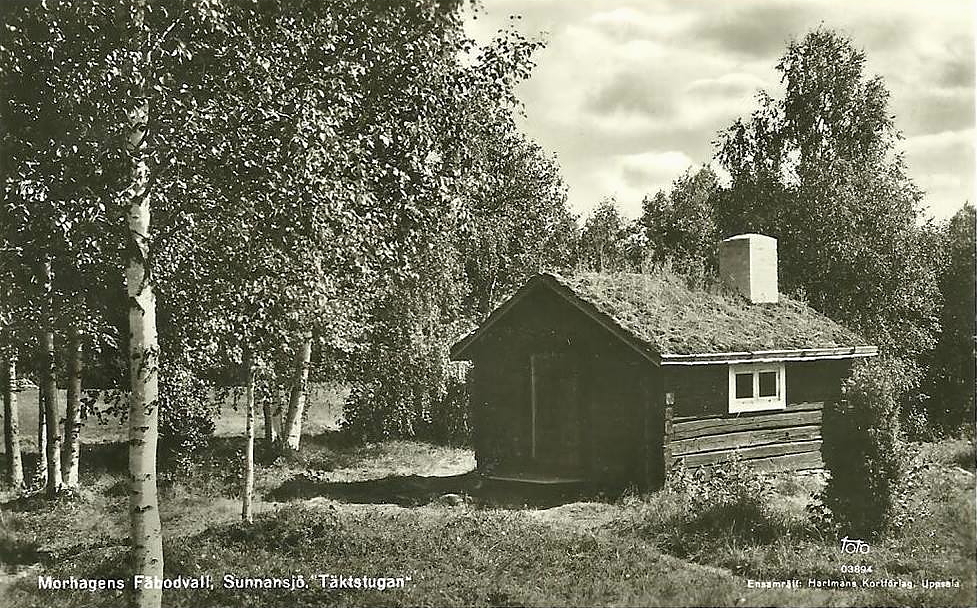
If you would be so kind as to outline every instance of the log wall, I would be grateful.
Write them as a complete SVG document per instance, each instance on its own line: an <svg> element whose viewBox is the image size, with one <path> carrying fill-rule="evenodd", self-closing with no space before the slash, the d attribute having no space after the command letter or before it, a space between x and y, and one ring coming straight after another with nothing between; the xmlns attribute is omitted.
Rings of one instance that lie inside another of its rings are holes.
<svg viewBox="0 0 977 608"><path fill-rule="evenodd" d="M823 402L806 402L791 405L785 410L747 414L702 416L672 416L671 408L666 408L663 443L663 453L669 468L682 464L689 468L695 468L729 462L735 455L755 469L763 471L786 470L804 470L824 468L821 456L821 428Z"/></svg>

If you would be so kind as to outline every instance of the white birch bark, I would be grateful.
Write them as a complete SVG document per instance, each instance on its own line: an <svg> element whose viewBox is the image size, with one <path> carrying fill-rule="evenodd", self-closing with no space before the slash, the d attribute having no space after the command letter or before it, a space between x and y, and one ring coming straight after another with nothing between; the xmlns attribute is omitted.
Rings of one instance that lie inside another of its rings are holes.
<svg viewBox="0 0 977 608"><path fill-rule="evenodd" d="M45 418L45 447L44 451L46 459L46 493L48 497L55 497L62 485L61 466L61 441L58 411L57 386L56 381L55 368L54 333L49 324L41 333L40 338L41 342L40 389L43 395Z"/></svg>
<svg viewBox="0 0 977 608"><path fill-rule="evenodd" d="M299 451L303 416L306 401L308 377L311 355L312 337L310 333L304 335L295 356L294 372L284 432L286 449L290 451Z"/></svg>
<svg viewBox="0 0 977 608"><path fill-rule="evenodd" d="M2 387L3 393L4 423L4 435L8 469L8 479L14 488L20 488L24 486L24 480L22 458L20 444L19 415L17 393L15 386L17 379L17 360L15 355L11 354L5 361Z"/></svg>
<svg viewBox="0 0 977 608"><path fill-rule="evenodd" d="M46 485L48 472L47 465L47 442L46 419L45 392L42 386L38 386L38 412L37 435L37 445L38 459L34 474L37 481L43 485Z"/></svg>
<svg viewBox="0 0 977 608"><path fill-rule="evenodd" d="M133 48L138 50L136 64L129 67L132 86L132 98L127 101L128 129L127 151L130 157L130 179L128 219L128 237L125 274L129 306L129 367L131 390L128 418L129 422L129 467L130 477L129 500L132 574L147 577L163 577L162 533L158 505L156 458L158 435L158 348L155 298L149 265L151 217L147 155L147 126L150 108L146 93L147 89L143 70L149 60L141 47L146 9L145 1L137 1L130 16ZM160 608L162 590L134 585L132 604L139 608Z"/></svg>
<svg viewBox="0 0 977 608"><path fill-rule="evenodd" d="M255 431L255 372L251 356L247 355L245 359L246 381L246 419L244 465L244 483L242 501L242 520L249 523L253 521L252 506L254 487L254 453Z"/></svg>
<svg viewBox="0 0 977 608"><path fill-rule="evenodd" d="M83 353L80 334L76 328L71 328L69 332L68 343L66 355L68 376L67 381L67 401L65 413L65 443L63 469L65 486L74 489L79 488L80 440L81 426L82 358Z"/></svg>

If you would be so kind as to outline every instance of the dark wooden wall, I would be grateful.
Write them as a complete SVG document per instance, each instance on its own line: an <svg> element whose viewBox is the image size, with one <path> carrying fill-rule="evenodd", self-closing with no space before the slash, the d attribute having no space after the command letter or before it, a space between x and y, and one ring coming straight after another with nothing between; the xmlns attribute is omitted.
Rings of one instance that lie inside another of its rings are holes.
<svg viewBox="0 0 977 608"><path fill-rule="evenodd" d="M666 367L663 375L664 391L674 395L674 406L670 409L671 419L663 426L669 431L663 434L663 449L670 466L681 462L692 468L717 464L737 456L758 470L801 470L822 468L821 451L822 410L825 404L840 399L842 381L850 369L850 360L827 360L804 362L786 362L785 377L787 409L761 412L728 413L728 368L725 364Z"/></svg>
<svg viewBox="0 0 977 608"><path fill-rule="evenodd" d="M472 349L474 367L469 377L474 431L473 439L479 471L488 474L506 474L532 471L531 444L532 439L530 357L534 354L559 353L576 360L580 425L581 475L611 485L642 484L649 473L649 458L661 457L660 423L651 423L648 411L656 409L660 419L660 406L652 407L660 397L661 378L655 366L612 335L589 317L547 289L540 288L527 295L491 328Z"/></svg>

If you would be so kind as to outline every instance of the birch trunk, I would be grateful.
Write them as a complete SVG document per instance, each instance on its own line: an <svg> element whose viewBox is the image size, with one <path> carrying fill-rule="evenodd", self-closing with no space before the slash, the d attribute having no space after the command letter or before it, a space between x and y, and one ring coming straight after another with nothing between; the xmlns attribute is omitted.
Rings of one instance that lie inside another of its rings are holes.
<svg viewBox="0 0 977 608"><path fill-rule="evenodd" d="M280 407L277 402L278 397L273 397L270 391L264 398L262 403L264 426L264 439L269 447L273 447L278 443L280 436Z"/></svg>
<svg viewBox="0 0 977 608"><path fill-rule="evenodd" d="M309 367L311 358L311 333L303 336L295 357L294 372L284 432L286 449L290 451L299 451L303 416L306 400Z"/></svg>
<svg viewBox="0 0 977 608"><path fill-rule="evenodd" d="M77 489L79 485L79 471L81 420L82 369L83 365L81 335L76 328L71 328L69 332L67 352L67 401L65 415L65 444L63 468L64 474L64 483L68 488Z"/></svg>
<svg viewBox="0 0 977 608"><path fill-rule="evenodd" d="M251 524L253 519L252 510L252 502L254 487L254 453L255 431L255 373L251 357L249 354L245 359L246 383L246 415L244 469L244 483L242 503L242 520Z"/></svg>
<svg viewBox="0 0 977 608"><path fill-rule="evenodd" d="M149 107L145 77L140 69L150 61L144 49L145 0L138 0L131 13L130 40L138 58L127 68L132 84L131 99L127 100L128 130L127 150L130 160L130 178L127 246L125 274L129 308L129 371L131 386L129 409L129 466L130 478L129 501L132 575L151 578L163 576L163 555L156 472L156 458L158 435L158 348L155 298L149 264L150 252L151 223L147 143ZM134 584L132 604L139 608L160 608L162 590Z"/></svg>
<svg viewBox="0 0 977 608"><path fill-rule="evenodd" d="M45 454L46 458L46 493L48 497L56 496L61 487L62 480L61 471L61 441L59 421L56 376L56 368L53 308L53 280L51 262L49 256L41 264L39 270L39 282L41 283L43 308L42 325L39 336L40 356L40 389L43 396L45 416L46 438Z"/></svg>
<svg viewBox="0 0 977 608"><path fill-rule="evenodd" d="M35 472L35 476L41 484L46 485L47 481L47 443L46 420L45 392L42 387L38 387L38 411L37 444L38 458Z"/></svg>
<svg viewBox="0 0 977 608"><path fill-rule="evenodd" d="M272 433L275 439L276 444L282 441L284 420L287 407L288 397L288 393L284 390L276 390L272 413Z"/></svg>
<svg viewBox="0 0 977 608"><path fill-rule="evenodd" d="M43 396L44 410L45 444L44 449L46 465L46 493L48 497L55 497L61 486L61 470L60 461L61 439L59 432L58 416L57 389L55 370L55 352L53 324L53 284L50 257L41 264L39 277L43 292L43 307L44 311L39 339L40 353L40 390Z"/></svg>
<svg viewBox="0 0 977 608"><path fill-rule="evenodd" d="M17 378L17 360L15 355L11 355L5 361L2 387L3 393L5 447L7 456L8 474L8 479L15 488L20 488L24 486L24 478L19 433L19 415L17 393L15 386Z"/></svg>
<svg viewBox="0 0 977 608"><path fill-rule="evenodd" d="M53 368L55 362L54 355L54 333L47 330L44 334L44 352L47 358L42 364L42 389L44 393L45 409L46 444L45 448L47 469L46 491L47 497L55 497L61 488L62 484L61 465L61 440L58 411L58 405L56 379Z"/></svg>

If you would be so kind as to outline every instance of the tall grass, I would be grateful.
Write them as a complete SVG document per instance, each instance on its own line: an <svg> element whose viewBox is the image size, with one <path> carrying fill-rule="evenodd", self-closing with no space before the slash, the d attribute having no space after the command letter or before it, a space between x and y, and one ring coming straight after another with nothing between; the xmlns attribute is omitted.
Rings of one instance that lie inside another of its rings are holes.
<svg viewBox="0 0 977 608"><path fill-rule="evenodd" d="M617 527L648 539L675 555L697 560L720 551L745 545L763 545L780 538L805 535L808 531L804 520L771 505L773 489L769 479L755 472L746 465L735 460L721 466L691 470L679 469L671 471L664 490L645 497L632 497L624 499L625 516L618 520Z"/></svg>
<svg viewBox="0 0 977 608"><path fill-rule="evenodd" d="M679 471L661 492L641 497L629 497L623 501L621 514L613 526L619 531L637 534L666 551L704 565L723 567L740 576L757 580L851 579L895 579L913 581L914 589L861 589L849 591L840 605L972 606L975 601L975 529L974 474L957 469L954 461L972 445L934 444L915 450L911 472L899 493L898 525L890 527L882 537L870 541L870 554L853 556L842 552L839 542L847 531L821 528L817 518L809 519L806 508L818 493L804 500L770 495L774 486L782 491L809 492L807 484L774 479L744 471L736 464L707 473ZM922 579L958 581L959 587L938 591L919 588ZM863 574L842 570L853 565L872 570Z"/></svg>

